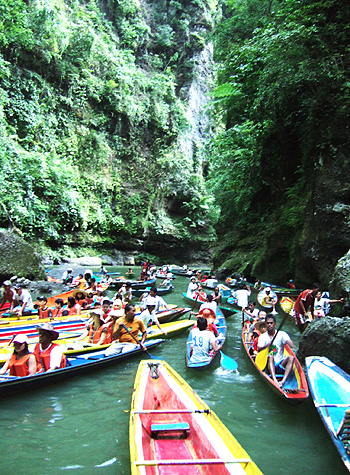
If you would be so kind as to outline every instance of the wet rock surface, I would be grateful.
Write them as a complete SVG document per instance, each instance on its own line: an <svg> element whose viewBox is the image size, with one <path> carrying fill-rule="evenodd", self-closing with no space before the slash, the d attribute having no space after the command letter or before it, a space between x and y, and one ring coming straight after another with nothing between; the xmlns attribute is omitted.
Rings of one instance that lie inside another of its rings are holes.
<svg viewBox="0 0 350 475"><path fill-rule="evenodd" d="M350 317L336 318L338 317L326 317L315 320L311 323L303 334L299 344L299 348L297 356L301 363L304 363L305 357L310 356L324 356L328 358L347 372L350 373Z"/></svg>

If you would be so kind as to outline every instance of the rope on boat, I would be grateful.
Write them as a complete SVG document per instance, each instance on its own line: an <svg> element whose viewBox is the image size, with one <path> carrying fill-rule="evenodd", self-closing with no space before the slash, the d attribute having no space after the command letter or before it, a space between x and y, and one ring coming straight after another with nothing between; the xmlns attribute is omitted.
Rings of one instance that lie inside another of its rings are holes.
<svg viewBox="0 0 350 475"><path fill-rule="evenodd" d="M152 379L158 379L159 377L159 373L158 369L159 363L148 363L148 368L149 366L151 375L150 373Z"/></svg>

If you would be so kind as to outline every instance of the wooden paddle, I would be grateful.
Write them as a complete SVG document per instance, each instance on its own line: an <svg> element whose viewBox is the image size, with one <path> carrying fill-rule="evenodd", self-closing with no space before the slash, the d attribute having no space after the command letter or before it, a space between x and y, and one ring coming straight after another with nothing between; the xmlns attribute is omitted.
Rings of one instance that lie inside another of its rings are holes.
<svg viewBox="0 0 350 475"><path fill-rule="evenodd" d="M259 369L262 371L264 370L267 364L268 357L270 349L278 333L281 329L288 315L289 314L286 314L283 319L276 332L269 346L260 351L257 355L256 358L255 362Z"/></svg>
<svg viewBox="0 0 350 475"><path fill-rule="evenodd" d="M129 335L135 340L137 344L141 346L139 341L138 341L126 327L123 323L122 326ZM157 359L151 355L148 351L147 349L142 350L145 351L149 357L149 358L153 359Z"/></svg>
<svg viewBox="0 0 350 475"><path fill-rule="evenodd" d="M199 294L197 292L197 296L196 298L193 306L191 311L190 312L188 319L190 320L192 315L191 315L194 310L195 307L198 299L199 298Z"/></svg>

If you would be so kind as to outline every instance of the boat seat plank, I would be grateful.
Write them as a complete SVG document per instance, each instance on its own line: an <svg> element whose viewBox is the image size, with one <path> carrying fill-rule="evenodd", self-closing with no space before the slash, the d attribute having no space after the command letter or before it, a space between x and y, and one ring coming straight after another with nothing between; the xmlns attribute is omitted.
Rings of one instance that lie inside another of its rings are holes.
<svg viewBox="0 0 350 475"><path fill-rule="evenodd" d="M159 437L178 438L187 438L190 428L189 424L185 422L181 423L177 422L175 423L160 423L151 425L151 435L154 439L158 439ZM180 432L180 435L176 434Z"/></svg>

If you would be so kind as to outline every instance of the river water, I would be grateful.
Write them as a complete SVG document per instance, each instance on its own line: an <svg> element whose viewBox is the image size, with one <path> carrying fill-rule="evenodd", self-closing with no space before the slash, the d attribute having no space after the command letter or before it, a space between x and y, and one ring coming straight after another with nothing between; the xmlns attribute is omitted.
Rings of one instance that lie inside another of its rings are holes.
<svg viewBox="0 0 350 475"><path fill-rule="evenodd" d="M130 475L128 434L131 397L135 375L140 358L135 356L132 360L42 389L1 400L0 432L1 436L0 474L51 475L67 472L71 474ZM265 474L342 475L347 473L312 403L311 399L299 406L291 406L272 392L265 382L258 375L248 359L240 342L241 330L240 317L227 318L228 334L223 351L238 362L239 368L237 373L223 371L218 358L212 367L201 373L187 369L185 363L185 351L187 332L163 343L151 351L152 356L166 360L192 387L217 414ZM165 296L167 302L185 306L182 296L189 282L187 278L177 276L173 293ZM292 322L286 321L284 328L297 345L299 336ZM114 268L124 273L126 268Z"/></svg>

